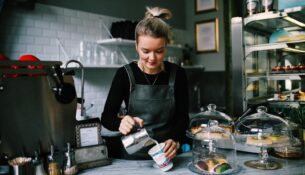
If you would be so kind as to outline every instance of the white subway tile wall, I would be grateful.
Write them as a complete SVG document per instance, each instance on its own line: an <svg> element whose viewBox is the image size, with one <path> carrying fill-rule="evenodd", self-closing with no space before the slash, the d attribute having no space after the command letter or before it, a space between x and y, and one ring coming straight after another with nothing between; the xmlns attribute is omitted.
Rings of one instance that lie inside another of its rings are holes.
<svg viewBox="0 0 305 175"><path fill-rule="evenodd" d="M63 61L64 64L68 59L79 58L80 54L80 43L84 41L93 43L102 39L109 39L108 31L103 27L102 22L104 23L108 30L110 30L112 22L121 21L126 19L118 18L80 11L47 5L36 3L35 10L26 10L16 9L9 11L3 10L0 14L0 53L3 53L13 60L17 60L21 55L28 54L33 54L42 60L55 61ZM85 106L95 105L88 112L89 116L99 117L103 109L104 105L109 89L112 78L116 69L85 69ZM133 46L123 47L112 46L107 48L110 52L117 51L119 55L121 50L129 61L136 59L136 53ZM184 43L185 31L174 29L175 43ZM80 75L78 70L74 79L78 96L80 96ZM181 56L181 50L169 50L168 54ZM59 49L59 43L61 43L63 48ZM93 62L90 61L85 64ZM84 63L84 60L80 60ZM121 61L120 63L125 63Z"/></svg>

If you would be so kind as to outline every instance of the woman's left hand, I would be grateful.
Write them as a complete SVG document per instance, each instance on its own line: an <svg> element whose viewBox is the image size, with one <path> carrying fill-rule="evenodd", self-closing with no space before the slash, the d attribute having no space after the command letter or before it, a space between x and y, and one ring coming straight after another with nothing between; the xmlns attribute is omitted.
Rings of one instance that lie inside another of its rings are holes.
<svg viewBox="0 0 305 175"><path fill-rule="evenodd" d="M178 143L171 139L169 139L164 142L165 144L164 150L165 154L166 157L170 159L172 159L176 156L177 152L178 148L177 150Z"/></svg>

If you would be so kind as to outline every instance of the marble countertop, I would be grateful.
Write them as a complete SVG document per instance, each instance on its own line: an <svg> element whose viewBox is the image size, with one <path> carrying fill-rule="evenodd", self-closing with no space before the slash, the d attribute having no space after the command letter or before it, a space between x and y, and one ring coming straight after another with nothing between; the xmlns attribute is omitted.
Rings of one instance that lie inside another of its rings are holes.
<svg viewBox="0 0 305 175"><path fill-rule="evenodd" d="M164 174L173 175L179 175L196 174L188 169L188 165L192 160L192 156L190 152L177 156L173 161L174 166L171 170L167 172L163 172L158 169L153 167L153 160L130 160L112 159L112 164L106 166L94 168L82 171L78 174L85 175L138 175L166 175ZM270 156L270 158L277 161L281 163L283 167L281 169L273 170L260 170L249 168L244 165L244 162L248 160L254 160L258 159L258 155L249 153L237 152L237 161L240 166L240 171L235 174L244 175L268 175L272 174L277 175L305 175L305 159L284 159L274 158Z"/></svg>

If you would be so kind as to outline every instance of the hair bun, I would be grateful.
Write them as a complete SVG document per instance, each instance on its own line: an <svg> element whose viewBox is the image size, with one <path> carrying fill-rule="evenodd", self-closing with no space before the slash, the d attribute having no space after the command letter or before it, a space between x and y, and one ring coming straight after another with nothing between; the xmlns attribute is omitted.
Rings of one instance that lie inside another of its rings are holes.
<svg viewBox="0 0 305 175"><path fill-rule="evenodd" d="M154 17L164 19L170 19L172 16L171 12L167 9L163 8L155 7L152 8L148 7L146 8L147 10L145 14L145 18L152 18Z"/></svg>

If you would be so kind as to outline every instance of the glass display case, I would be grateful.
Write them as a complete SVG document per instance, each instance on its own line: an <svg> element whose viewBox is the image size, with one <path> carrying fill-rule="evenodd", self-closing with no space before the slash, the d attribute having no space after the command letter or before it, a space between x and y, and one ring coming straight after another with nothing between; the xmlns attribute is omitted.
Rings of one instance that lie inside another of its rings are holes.
<svg viewBox="0 0 305 175"><path fill-rule="evenodd" d="M280 117L273 115L267 113L267 108L264 106L259 106L256 113L246 116L239 121L236 125L235 132L235 136L236 142L246 145L259 147L261 150L259 154L260 158L257 160L250 160L245 162L244 164L249 167L257 169L268 170L272 170L281 168L283 166L275 160L270 159L268 156L268 149L273 148L277 149L287 147L291 145L295 142L288 122Z"/></svg>
<svg viewBox="0 0 305 175"><path fill-rule="evenodd" d="M229 132L233 132L233 129L234 123L232 118L226 114L222 112L216 110L217 106L214 104L209 104L207 107L207 108L209 110L203 111L193 116L193 120L191 122L193 132L198 131L200 131L202 128L207 127L210 120L217 120L218 122L219 127L221 127L227 131Z"/></svg>
<svg viewBox="0 0 305 175"><path fill-rule="evenodd" d="M193 146L192 153L193 157L192 162L188 163L188 168L193 172L200 174L231 174L236 172L239 170L239 166L236 163L236 157L235 140L232 134L232 130L233 122L231 118L225 114L215 110L217 105L210 104L208 107L208 111L202 112L194 116L190 122L189 127L186 133L189 138L193 139Z"/></svg>
<svg viewBox="0 0 305 175"><path fill-rule="evenodd" d="M285 9L281 11L273 11L251 15L244 18L238 17L232 18L232 27L231 25L232 35L233 83L233 94L242 94L239 96L234 96L235 100L234 107L235 112L239 114L246 110L251 105L270 104L270 103L278 105L285 104L281 102L293 102L302 103L305 99L305 29L304 31L305 23L305 7L294 7L296 8ZM281 106L287 106L286 104Z"/></svg>

